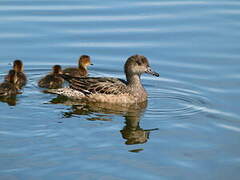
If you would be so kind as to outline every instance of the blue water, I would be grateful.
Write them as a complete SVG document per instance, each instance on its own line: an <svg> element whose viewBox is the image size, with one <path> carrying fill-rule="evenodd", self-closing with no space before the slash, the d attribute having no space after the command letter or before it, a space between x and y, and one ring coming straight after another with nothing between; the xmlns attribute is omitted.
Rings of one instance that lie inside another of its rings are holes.
<svg viewBox="0 0 240 180"><path fill-rule="evenodd" d="M29 81L22 94L10 102L0 102L0 180L18 180L85 179L89 180L102 179L106 180L137 179L239 179L240 159L240 102L240 48L239 44L240 34L240 0L178 0L168 1L126 0L122 1L70 0L0 0L0 81L12 66L11 62L16 59L23 60ZM76 106L69 103L64 103L54 95L42 93L42 89L37 87L37 81L51 70L52 65L59 64L65 67L76 65L78 57L83 54L90 55L94 64L89 70L91 76L107 76L124 78L123 65L127 58L134 54L142 54L148 58L153 69L160 73L160 78L142 75L143 83L149 95L148 103L137 107L120 108L101 105L88 105Z"/></svg>

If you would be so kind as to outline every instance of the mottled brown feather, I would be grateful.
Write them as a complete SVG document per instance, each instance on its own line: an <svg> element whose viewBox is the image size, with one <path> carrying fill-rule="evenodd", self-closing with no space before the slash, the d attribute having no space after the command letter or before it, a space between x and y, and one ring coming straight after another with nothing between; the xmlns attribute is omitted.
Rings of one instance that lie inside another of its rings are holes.
<svg viewBox="0 0 240 180"><path fill-rule="evenodd" d="M85 95L96 94L121 94L126 93L127 88L126 86L126 82L123 80L112 78L105 78L89 77L81 78L73 77L66 75L62 75L64 79L68 81L70 84L70 88L77 90L85 94Z"/></svg>

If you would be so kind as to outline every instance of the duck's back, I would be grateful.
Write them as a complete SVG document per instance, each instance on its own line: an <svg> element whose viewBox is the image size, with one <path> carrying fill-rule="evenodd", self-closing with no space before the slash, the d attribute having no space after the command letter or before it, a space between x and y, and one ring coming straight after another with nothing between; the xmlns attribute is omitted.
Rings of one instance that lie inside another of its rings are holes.
<svg viewBox="0 0 240 180"><path fill-rule="evenodd" d="M67 68L63 70L63 73L70 76L75 77L84 77L88 75L86 74L88 74L86 69L79 67L81 68L77 68L72 67L68 68Z"/></svg>
<svg viewBox="0 0 240 180"><path fill-rule="evenodd" d="M27 82L27 78L25 74L22 72L17 72L16 76L17 76L16 86L20 89L24 86L25 86ZM5 77L5 81L9 81L10 77L11 76L7 75Z"/></svg>

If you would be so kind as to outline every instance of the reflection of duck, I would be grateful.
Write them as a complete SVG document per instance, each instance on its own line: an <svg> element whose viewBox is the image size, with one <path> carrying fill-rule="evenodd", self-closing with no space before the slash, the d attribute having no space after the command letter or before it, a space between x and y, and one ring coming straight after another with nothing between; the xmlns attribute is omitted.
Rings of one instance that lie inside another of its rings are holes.
<svg viewBox="0 0 240 180"><path fill-rule="evenodd" d="M149 137L149 135L150 131L146 131L139 127L139 125L135 127L132 127L128 125L128 121L126 121L126 125L127 124L120 132L122 133L122 137L128 141L124 142L128 145L137 144L141 144L146 143Z"/></svg>
<svg viewBox="0 0 240 180"><path fill-rule="evenodd" d="M121 132L123 138L127 140L126 141L125 144L129 145L136 144L141 144L146 143L149 138L150 132L150 131L155 130L157 130L157 128L149 130L145 130L140 127L140 118L141 114L146 107L148 103L144 103L140 105L142 109L138 109L137 111L128 111L126 115L125 116L125 124L126 124L120 132Z"/></svg>
<svg viewBox="0 0 240 180"><path fill-rule="evenodd" d="M126 116L128 117L128 115L141 117L140 116L140 115L145 109L147 105L147 101L141 103L131 104L112 104L106 103L88 102L84 102L80 104L76 101L74 101L58 96L58 97L54 99L50 102L56 104L61 103L67 105L72 105L72 110L71 112L67 112L65 117L70 117L75 114L80 115L84 115L97 113L103 113L106 115L100 115L99 117L99 114L95 117L90 119L91 120L95 119L96 120L102 120L102 117L105 121L107 116L109 121L110 120L112 119L108 116L112 114Z"/></svg>
<svg viewBox="0 0 240 180"><path fill-rule="evenodd" d="M41 79L39 80L38 85L39 87L46 88L53 88L53 89L57 88L61 88L64 82L64 79L59 75L62 74L62 70L60 65L54 65L52 69L52 72Z"/></svg>
<svg viewBox="0 0 240 180"><path fill-rule="evenodd" d="M27 81L27 78L23 71L24 71L24 67L22 61L20 60L15 60L13 64L13 70L15 70L17 74L16 73L17 78L17 82L15 83L18 88L21 88L26 85ZM9 77L10 78L8 74L5 78L6 81L9 81Z"/></svg>
<svg viewBox="0 0 240 180"><path fill-rule="evenodd" d="M72 105L72 110L69 112L65 112L63 117L67 118L71 117L75 115L86 115L91 116L86 119L92 121L98 120L103 121L111 121L112 119L111 115L113 114L118 115L125 117L126 123L125 121L126 124L120 132L121 132L123 138L127 140L126 143L127 145L134 144L146 143L149 137L150 131L154 130L158 130L157 129L145 130L141 128L140 127L139 123L141 118L142 113L144 112L147 106L147 101L141 103L131 104L119 104L99 103L95 103L91 102L83 103L80 104L76 102L70 100L61 96L56 97L50 102L54 103L59 104L57 103L62 103L66 105Z"/></svg>
<svg viewBox="0 0 240 180"><path fill-rule="evenodd" d="M70 76L77 77L84 77L88 75L87 67L90 65L94 65L91 62L91 60L89 56L87 55L82 55L79 59L78 64L78 68L67 68L63 70L63 73Z"/></svg>
<svg viewBox="0 0 240 180"><path fill-rule="evenodd" d="M7 76L8 78L4 82L0 84L0 95L1 97L5 97L16 96L14 95L18 94L18 86L16 85L17 79L18 81L17 76L17 72L14 70L10 70Z"/></svg>
<svg viewBox="0 0 240 180"><path fill-rule="evenodd" d="M17 100L16 96L8 97L1 97L0 95L0 101L6 103L10 106L15 106L17 102Z"/></svg>
<svg viewBox="0 0 240 180"><path fill-rule="evenodd" d="M125 116L126 120L126 126L120 131L122 135L123 138L127 140L125 143L128 145L137 144L141 144L146 143L149 138L150 132L150 131L157 130L158 130L157 128L153 129L147 130L142 129L139 124L140 118L137 116L127 115L129 116Z"/></svg>
<svg viewBox="0 0 240 180"><path fill-rule="evenodd" d="M159 74L151 70L147 58L143 56L139 55L136 55L129 57L125 64L124 68L127 80L127 81L121 79L115 78L94 77L76 78L65 75L62 77L70 83L70 88L64 88L55 90L47 91L45 92L52 93L62 95L74 99L85 100L89 102L96 102L119 103L136 103L143 102L147 100L147 93L141 83L140 77L142 73L146 73L151 74L155 76L159 76Z"/></svg>

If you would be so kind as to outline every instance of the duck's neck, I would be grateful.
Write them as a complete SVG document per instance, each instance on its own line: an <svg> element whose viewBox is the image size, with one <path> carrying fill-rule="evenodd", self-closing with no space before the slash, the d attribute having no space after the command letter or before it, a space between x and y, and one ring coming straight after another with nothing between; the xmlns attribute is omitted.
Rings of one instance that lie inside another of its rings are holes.
<svg viewBox="0 0 240 180"><path fill-rule="evenodd" d="M82 65L83 64L79 64L79 69L83 69L87 70L87 67Z"/></svg>
<svg viewBox="0 0 240 180"><path fill-rule="evenodd" d="M136 75L127 75L127 86L130 93L131 94L135 97L137 103L138 102L142 102L147 100L147 93L142 85L140 78L140 75L134 74Z"/></svg>
<svg viewBox="0 0 240 180"><path fill-rule="evenodd" d="M61 73L58 71L52 73L55 75L59 75Z"/></svg>
<svg viewBox="0 0 240 180"><path fill-rule="evenodd" d="M17 66L13 68L17 73L19 73L23 72L23 67L21 66L22 67Z"/></svg>
<svg viewBox="0 0 240 180"><path fill-rule="evenodd" d="M135 74L133 75L127 75L127 77L126 77L128 82L128 86L133 88L136 89L143 89L143 87L141 83L140 76L140 75Z"/></svg>

